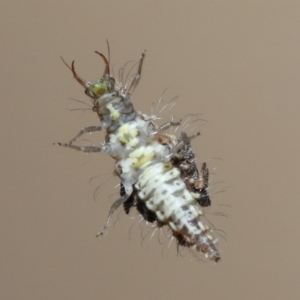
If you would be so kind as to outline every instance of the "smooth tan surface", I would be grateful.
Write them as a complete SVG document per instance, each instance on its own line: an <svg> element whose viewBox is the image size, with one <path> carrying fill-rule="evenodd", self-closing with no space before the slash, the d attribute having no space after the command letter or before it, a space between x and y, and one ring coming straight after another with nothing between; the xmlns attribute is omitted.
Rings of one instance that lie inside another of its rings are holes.
<svg viewBox="0 0 300 300"><path fill-rule="evenodd" d="M83 1L2 1L0 22L1 34L1 196L0 229L1 234L0 299L188 299L298 299L300 271L299 126L300 104L300 7L299 1ZM160 244L156 233L153 238L134 212L130 218L123 213L115 214L108 236L96 240L95 235L103 224L110 205L118 196L117 181L112 175L114 161L103 154L88 155L51 145L56 141L68 142L84 125L94 125L99 122L93 113L67 110L86 106L67 98L89 101L59 58L61 54L68 63L75 59L78 73L88 80L98 79L103 71L103 61L92 52L96 50L106 53L106 37L111 45L111 61L118 67L129 60L138 60L141 51L147 50L142 80L134 95L134 103L141 111L150 112L150 102L157 100L165 88L169 88L165 95L166 101L176 95L180 97L171 113L177 116L201 112L206 122L200 122L201 136L193 142L200 162L206 160L211 170L216 166L211 184L212 206L207 212L207 218L227 237L219 242L222 258L221 263L197 262L185 250L183 258L177 255L175 242ZM227 214L228 218L216 216L220 212Z"/></svg>

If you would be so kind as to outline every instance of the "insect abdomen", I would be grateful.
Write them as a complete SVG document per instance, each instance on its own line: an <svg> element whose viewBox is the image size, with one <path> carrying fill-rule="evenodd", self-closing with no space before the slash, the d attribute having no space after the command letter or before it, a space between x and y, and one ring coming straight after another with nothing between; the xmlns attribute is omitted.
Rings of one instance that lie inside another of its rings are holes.
<svg viewBox="0 0 300 300"><path fill-rule="evenodd" d="M138 198L145 202L147 208L156 214L158 226L168 225L180 245L194 248L198 251L203 253L209 258L215 261L219 260L220 256L215 246L215 240L211 237L209 227L203 224L201 220L202 213L191 193L188 191L184 182L180 176L180 171L169 163L164 163L160 162L147 167L139 177L138 181L135 186L138 191Z"/></svg>

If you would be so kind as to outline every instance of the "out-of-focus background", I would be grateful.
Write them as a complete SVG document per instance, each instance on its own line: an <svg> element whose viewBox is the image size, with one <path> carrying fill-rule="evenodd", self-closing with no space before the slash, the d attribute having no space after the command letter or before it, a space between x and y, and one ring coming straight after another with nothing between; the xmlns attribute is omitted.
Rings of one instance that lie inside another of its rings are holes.
<svg viewBox="0 0 300 300"><path fill-rule="evenodd" d="M298 299L300 270L299 127L300 101L300 3L296 1L15 1L2 1L0 22L1 34L0 74L1 78L1 196L0 229L1 238L0 299L218 299ZM86 79L95 80L103 74L103 63L93 50L107 53L106 38L111 46L111 61L117 69L130 60L137 61L142 51L147 49L142 79L133 96L135 107L149 114L151 104L168 88L163 98L167 101L178 94L178 101L170 114L180 117L190 113L202 113L203 122L199 122L201 134L192 144L200 162L207 161L212 174L210 193L214 205L206 211L206 218L216 228L222 259L219 264L197 260L187 251L177 253L175 241L170 244L146 226L134 212L128 218L121 209L115 214L108 236L96 239L95 235L102 226L112 202L118 197L117 181L113 174L113 160L103 154L85 154L51 145L57 141L68 142L83 126L99 124L95 113L70 110L87 106L67 99L72 98L89 103L82 89L62 62L60 56L70 63L75 58L78 73Z"/></svg>

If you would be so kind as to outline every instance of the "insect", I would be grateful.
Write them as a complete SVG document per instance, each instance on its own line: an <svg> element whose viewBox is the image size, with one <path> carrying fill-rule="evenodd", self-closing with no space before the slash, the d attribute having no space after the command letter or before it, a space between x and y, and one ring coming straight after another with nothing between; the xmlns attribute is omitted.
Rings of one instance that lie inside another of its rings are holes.
<svg viewBox="0 0 300 300"><path fill-rule="evenodd" d="M168 128L180 126L180 122L171 121L159 126L156 123L155 117L144 114L134 108L131 97L140 80L145 56L145 50L141 55L137 68L137 72L130 79L122 80L123 76L117 81L111 73L109 60L102 53L95 51L104 61L105 67L103 76L94 83L86 81L77 75L73 61L70 66L64 61L78 83L84 87L86 95L92 100L93 110L99 116L100 124L83 128L76 136L67 143L56 143L61 146L88 153L97 152L104 152L109 155L115 160L114 172L121 180L120 197L111 205L107 219L99 235L106 233L113 213L122 204L127 214L132 207L136 207L138 211L145 220L151 223L155 222L157 227L167 226L179 244L203 253L206 257L216 262L220 260L220 256L216 246L216 240L212 235L212 230L204 223L203 212L200 206L209 206L211 202L207 191L209 174L207 166L203 163L199 173L190 141L197 135L189 137L184 131L179 137L165 133ZM78 146L73 143L84 134L101 130L106 130L105 140L102 146Z"/></svg>

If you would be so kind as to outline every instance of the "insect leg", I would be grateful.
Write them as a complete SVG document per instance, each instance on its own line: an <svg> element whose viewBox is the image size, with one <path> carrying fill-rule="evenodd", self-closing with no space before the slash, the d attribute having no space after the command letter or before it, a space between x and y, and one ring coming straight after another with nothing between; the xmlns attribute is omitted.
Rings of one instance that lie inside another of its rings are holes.
<svg viewBox="0 0 300 300"><path fill-rule="evenodd" d="M86 133L90 133L100 131L102 130L102 126L100 125L98 126L88 126L83 128L74 138L69 141L69 144L71 144L80 137L84 134Z"/></svg>
<svg viewBox="0 0 300 300"><path fill-rule="evenodd" d="M154 136L159 134L173 126L179 126L181 124L181 120L179 120L179 122L170 121L158 127L158 129L149 133L149 136Z"/></svg>
<svg viewBox="0 0 300 300"><path fill-rule="evenodd" d="M79 151L87 153L100 152L102 152L103 151L103 147L95 146L78 146L67 143L61 143L59 142L55 144L57 145L73 149Z"/></svg>
<svg viewBox="0 0 300 300"><path fill-rule="evenodd" d="M100 232L96 235L97 237L100 236L104 235L107 230L109 226L109 225L112 215L117 208L127 200L131 196L127 194L121 197L121 198L117 200L111 205L107 219L104 226L103 227Z"/></svg>

